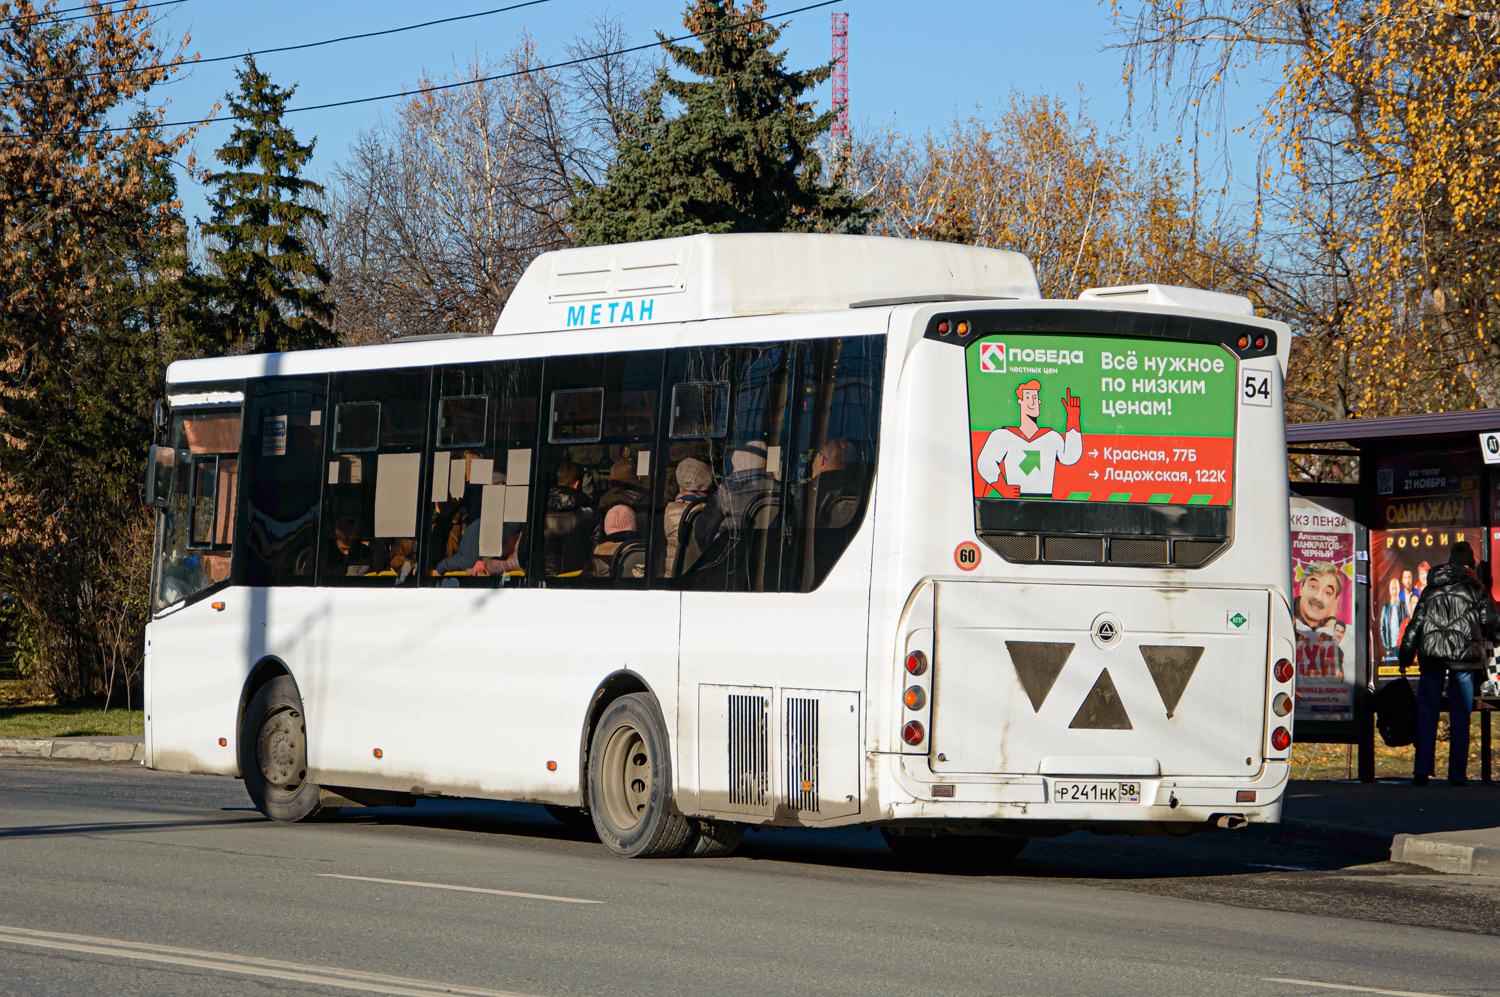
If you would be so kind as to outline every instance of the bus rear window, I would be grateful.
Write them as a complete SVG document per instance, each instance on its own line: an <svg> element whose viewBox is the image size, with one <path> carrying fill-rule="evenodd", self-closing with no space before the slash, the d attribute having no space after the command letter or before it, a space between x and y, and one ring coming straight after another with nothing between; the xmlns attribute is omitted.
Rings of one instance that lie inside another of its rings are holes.
<svg viewBox="0 0 1500 997"><path fill-rule="evenodd" d="M1026 531L1102 534L1225 535L1233 496L1237 359L1226 347L1212 342L1080 335L1061 333L998 333L975 340L966 349L971 471L978 531Z"/></svg>

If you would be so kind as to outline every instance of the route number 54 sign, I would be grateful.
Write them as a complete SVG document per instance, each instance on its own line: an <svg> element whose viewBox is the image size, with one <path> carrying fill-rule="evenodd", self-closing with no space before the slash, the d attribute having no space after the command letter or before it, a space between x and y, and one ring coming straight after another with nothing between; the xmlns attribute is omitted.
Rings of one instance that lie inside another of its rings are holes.
<svg viewBox="0 0 1500 997"><path fill-rule="evenodd" d="M1272 405L1271 390L1271 374L1265 371L1245 370L1242 374L1241 397L1242 404L1249 405L1268 406Z"/></svg>

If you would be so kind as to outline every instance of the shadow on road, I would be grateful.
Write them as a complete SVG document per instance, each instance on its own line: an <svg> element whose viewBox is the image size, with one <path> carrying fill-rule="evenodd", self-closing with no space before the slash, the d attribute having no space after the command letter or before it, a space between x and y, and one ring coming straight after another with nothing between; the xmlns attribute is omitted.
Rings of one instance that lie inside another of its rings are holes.
<svg viewBox="0 0 1500 997"><path fill-rule="evenodd" d="M972 871L945 869L944 874L977 877L1095 880L1176 879L1261 874L1273 870L1342 870L1365 861L1313 848L1295 847L1273 841L1274 827L1197 834L1184 837L1137 837L1079 832L1056 838L1035 840L1009 865ZM592 834L563 826L539 805L490 801L441 799L419 801L414 808L344 809L333 821L346 825L390 825L523 839L578 841L602 849ZM857 828L751 830L732 859L706 860L726 864L775 862L795 865L897 872L933 872L904 865L889 851L877 829Z"/></svg>

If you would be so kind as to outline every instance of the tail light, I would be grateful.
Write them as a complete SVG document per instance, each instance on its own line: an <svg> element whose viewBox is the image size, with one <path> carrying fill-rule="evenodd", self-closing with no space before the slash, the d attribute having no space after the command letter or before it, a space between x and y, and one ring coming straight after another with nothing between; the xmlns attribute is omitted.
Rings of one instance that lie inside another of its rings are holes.
<svg viewBox="0 0 1500 997"><path fill-rule="evenodd" d="M1291 712L1293 704L1291 697L1286 692L1281 692L1274 697L1272 707L1276 716L1281 717L1285 717Z"/></svg>
<svg viewBox="0 0 1500 997"><path fill-rule="evenodd" d="M905 666L907 671L914 676L920 676L926 673L928 666L928 658L922 650L914 650L906 656Z"/></svg>
<svg viewBox="0 0 1500 997"><path fill-rule="evenodd" d="M906 723L903 729L903 740L909 745L915 746L921 744L925 737L925 727L918 721L913 720Z"/></svg>
<svg viewBox="0 0 1500 997"><path fill-rule="evenodd" d="M1284 751L1290 747L1292 740L1290 731L1285 727L1277 727L1273 732L1271 736L1271 744L1274 749L1278 751Z"/></svg>
<svg viewBox="0 0 1500 997"><path fill-rule="evenodd" d="M1284 658L1277 661L1274 667L1274 676L1278 682L1285 683L1292 681L1294 673L1294 668L1291 662Z"/></svg>

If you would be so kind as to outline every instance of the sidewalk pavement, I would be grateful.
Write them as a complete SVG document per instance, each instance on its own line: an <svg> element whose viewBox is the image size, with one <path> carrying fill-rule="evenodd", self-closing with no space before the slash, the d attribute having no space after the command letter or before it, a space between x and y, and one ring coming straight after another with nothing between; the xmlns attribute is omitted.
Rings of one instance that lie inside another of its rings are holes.
<svg viewBox="0 0 1500 997"><path fill-rule="evenodd" d="M1341 780L1292 781L1288 786L1280 825L1251 825L1276 841L1295 846L1311 846L1373 861L1392 860L1446 873L1500 878L1500 784L1453 787L1437 780L1424 787L1412 787L1407 779L1389 779L1370 784ZM141 761L145 756L142 736L23 738L0 739L0 756L106 761Z"/></svg>
<svg viewBox="0 0 1500 997"><path fill-rule="evenodd" d="M1375 861L1390 860L1419 866L1439 872L1500 878L1500 783L1485 785L1472 781L1466 787L1453 787L1435 780L1424 787L1413 787L1408 779L1387 779L1368 784L1342 780L1291 781L1284 799L1281 825L1267 830L1273 839L1290 844L1309 845Z"/></svg>
<svg viewBox="0 0 1500 997"><path fill-rule="evenodd" d="M141 761L145 758L143 736L137 735L116 736L39 738L0 738L0 756L45 758L96 761Z"/></svg>

